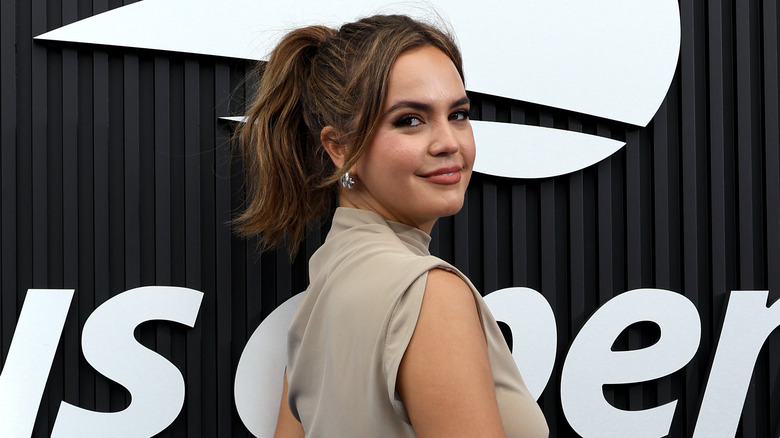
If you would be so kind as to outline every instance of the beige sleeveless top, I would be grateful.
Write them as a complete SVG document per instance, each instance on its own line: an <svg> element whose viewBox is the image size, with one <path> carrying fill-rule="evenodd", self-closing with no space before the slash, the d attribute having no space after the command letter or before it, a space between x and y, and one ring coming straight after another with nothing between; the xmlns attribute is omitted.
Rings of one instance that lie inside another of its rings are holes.
<svg viewBox="0 0 780 438"><path fill-rule="evenodd" d="M442 267L457 274L471 287L477 303L488 345L500 414L507 437L547 437L548 431L542 412L526 388L498 326L480 295L465 276L449 264L428 253L430 237L421 230L384 219L374 212L348 208L338 208L325 243L310 259L310 285L292 321L288 335L288 402L293 414L303 425L307 438L390 437L415 437L402 402L395 390L399 365L414 330L422 301L428 270Z"/></svg>

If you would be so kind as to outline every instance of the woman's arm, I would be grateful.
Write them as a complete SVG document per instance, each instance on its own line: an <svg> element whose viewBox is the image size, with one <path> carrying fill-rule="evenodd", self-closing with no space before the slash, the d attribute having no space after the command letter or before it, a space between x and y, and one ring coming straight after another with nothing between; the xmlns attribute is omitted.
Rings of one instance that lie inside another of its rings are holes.
<svg viewBox="0 0 780 438"><path fill-rule="evenodd" d="M297 421L290 411L287 398L288 388L287 378L285 372L283 384L283 388L276 428L274 435L275 438L301 438L306 437L301 423Z"/></svg>
<svg viewBox="0 0 780 438"><path fill-rule="evenodd" d="M494 383L485 336L480 321L475 301L471 291L461 278L454 274L440 269L434 269L429 272L419 318L409 345L401 362L397 382L397 390L404 404L417 437L505 437L496 399Z"/></svg>

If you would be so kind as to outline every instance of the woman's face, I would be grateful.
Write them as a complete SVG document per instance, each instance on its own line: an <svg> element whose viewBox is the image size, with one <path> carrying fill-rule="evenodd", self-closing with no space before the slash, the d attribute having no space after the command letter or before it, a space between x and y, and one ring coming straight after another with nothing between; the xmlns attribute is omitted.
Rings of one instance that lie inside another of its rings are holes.
<svg viewBox="0 0 780 438"><path fill-rule="evenodd" d="M461 209L476 153L472 130L468 116L469 102L461 79L452 61L440 50L429 45L404 52L398 57L391 69L385 104L377 130L371 142L353 168L357 183L352 190L343 191L342 204L375 211L387 219L407 224L429 232L438 218L454 214Z"/></svg>

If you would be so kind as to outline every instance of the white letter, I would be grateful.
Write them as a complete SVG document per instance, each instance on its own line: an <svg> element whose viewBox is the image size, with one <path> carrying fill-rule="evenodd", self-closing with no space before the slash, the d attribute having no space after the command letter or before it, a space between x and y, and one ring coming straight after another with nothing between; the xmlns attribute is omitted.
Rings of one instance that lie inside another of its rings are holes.
<svg viewBox="0 0 780 438"><path fill-rule="evenodd" d="M27 437L31 436L40 402L73 295L74 290L47 290L29 289L26 297L0 378L0 437Z"/></svg>
<svg viewBox="0 0 780 438"><path fill-rule="evenodd" d="M555 316L547 300L538 292L532 289L524 287L513 287L495 291L485 296L485 300L496 320L506 323L511 329L513 344L512 355L521 373L526 386L535 399L539 398L548 382L554 366L557 342L557 330Z"/></svg>
<svg viewBox="0 0 780 438"><path fill-rule="evenodd" d="M780 323L780 305L775 304L767 308L768 291L733 291L730 295L720 337L710 371L693 437L700 438L734 437L736 432L754 366L760 349L769 335Z"/></svg>
<svg viewBox="0 0 780 438"><path fill-rule="evenodd" d="M203 294L190 289L174 287L151 286L133 289L115 296L96 309L86 322L82 334L82 347L85 358L96 370L127 388L133 398L130 404L124 411L108 413L94 412L62 402L51 436L80 438L101 437L151 437L163 430L175 419L183 405L185 390L183 377L176 367L161 356L138 343L134 337L134 329L141 323L153 320L169 320L192 327L197 317Z"/></svg>
<svg viewBox="0 0 780 438"><path fill-rule="evenodd" d="M700 339L700 320L695 306L681 294L659 289L638 289L618 295L602 306L586 323L572 344L562 370L561 399L564 412L570 424L576 432L584 437L660 437L668 435L677 400L661 406L638 411L628 411L615 408L603 398L603 384L623 384L653 380L672 373L686 365L696 352ZM611 346L623 330L632 324L644 321L654 322L660 327L661 335L657 343L649 347L631 351L612 351Z"/></svg>
<svg viewBox="0 0 780 438"><path fill-rule="evenodd" d="M283 386L283 379L287 358L287 333L294 314L305 293L299 293L286 301L265 318L249 339L243 351L237 367L234 389L234 395L237 411L244 424L251 433L260 438L272 437L275 430Z"/></svg>

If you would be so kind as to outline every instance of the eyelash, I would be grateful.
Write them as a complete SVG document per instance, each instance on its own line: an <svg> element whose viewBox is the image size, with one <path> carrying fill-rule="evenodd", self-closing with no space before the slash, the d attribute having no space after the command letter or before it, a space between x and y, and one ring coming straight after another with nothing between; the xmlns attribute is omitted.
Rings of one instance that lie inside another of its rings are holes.
<svg viewBox="0 0 780 438"><path fill-rule="evenodd" d="M414 120L421 121L420 117L419 117L415 115L404 115L398 119L394 122L393 123L394 126L399 127L411 127L418 126L412 124L413 119Z"/></svg>
<svg viewBox="0 0 780 438"><path fill-rule="evenodd" d="M462 116L462 120L465 120L470 119L470 109L462 109L453 113L450 117L454 116L452 115Z"/></svg>
<svg viewBox="0 0 780 438"><path fill-rule="evenodd" d="M414 115L405 115L394 121L393 125L397 127L414 127L419 125L412 125L414 120L421 121L421 117ZM454 112L449 116L449 120L453 120L457 121L466 120L470 119L470 109L463 109ZM452 118L455 116L455 119Z"/></svg>

